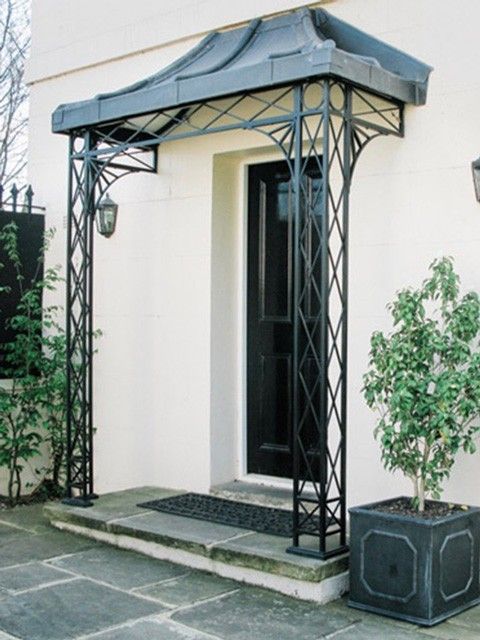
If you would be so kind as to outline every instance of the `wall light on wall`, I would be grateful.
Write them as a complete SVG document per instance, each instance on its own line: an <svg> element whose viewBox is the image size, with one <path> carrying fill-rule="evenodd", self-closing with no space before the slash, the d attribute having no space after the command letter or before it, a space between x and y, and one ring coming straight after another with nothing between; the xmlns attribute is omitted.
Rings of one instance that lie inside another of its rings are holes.
<svg viewBox="0 0 480 640"><path fill-rule="evenodd" d="M476 198L480 203L480 157L472 162L472 171L475 190Z"/></svg>
<svg viewBox="0 0 480 640"><path fill-rule="evenodd" d="M99 203L96 213L96 224L98 233L106 237L110 237L114 233L115 229L118 209L118 205L111 199L107 193L105 198Z"/></svg>

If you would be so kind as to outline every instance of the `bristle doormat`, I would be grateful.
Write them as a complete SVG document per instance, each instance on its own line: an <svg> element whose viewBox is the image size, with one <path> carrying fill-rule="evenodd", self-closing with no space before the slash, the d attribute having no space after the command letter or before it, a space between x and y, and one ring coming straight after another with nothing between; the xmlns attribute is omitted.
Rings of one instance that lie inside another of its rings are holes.
<svg viewBox="0 0 480 640"><path fill-rule="evenodd" d="M188 493L180 495L142 503L137 506L162 512L236 527L283 537L292 537L293 516L292 512L280 509L233 501L213 496L194 493Z"/></svg>

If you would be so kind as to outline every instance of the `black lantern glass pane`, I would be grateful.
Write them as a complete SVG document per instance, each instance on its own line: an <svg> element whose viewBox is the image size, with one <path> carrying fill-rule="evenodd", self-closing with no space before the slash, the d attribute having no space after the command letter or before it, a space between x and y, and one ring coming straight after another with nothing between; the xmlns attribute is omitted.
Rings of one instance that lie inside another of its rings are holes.
<svg viewBox="0 0 480 640"><path fill-rule="evenodd" d="M111 236L115 230L117 212L118 206L111 201L102 203L99 206L96 218L98 233L107 237Z"/></svg>

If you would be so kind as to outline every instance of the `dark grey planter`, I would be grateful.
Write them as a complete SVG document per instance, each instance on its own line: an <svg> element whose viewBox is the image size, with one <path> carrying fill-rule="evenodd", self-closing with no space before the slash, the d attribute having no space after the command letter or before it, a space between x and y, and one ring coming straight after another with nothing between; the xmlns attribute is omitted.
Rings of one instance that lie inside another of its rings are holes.
<svg viewBox="0 0 480 640"><path fill-rule="evenodd" d="M350 509L350 606L426 626L431 626L480 602L479 566L480 526L480 508L475 507L443 517L428 519L412 516L392 514L375 510L381 502Z"/></svg>

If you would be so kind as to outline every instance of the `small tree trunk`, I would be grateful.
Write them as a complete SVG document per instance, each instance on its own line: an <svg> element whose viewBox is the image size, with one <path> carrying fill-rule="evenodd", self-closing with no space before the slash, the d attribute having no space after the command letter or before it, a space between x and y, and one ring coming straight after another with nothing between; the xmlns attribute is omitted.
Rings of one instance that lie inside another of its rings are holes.
<svg viewBox="0 0 480 640"><path fill-rule="evenodd" d="M425 511L425 481L423 477L422 476L419 480L418 495L418 509L421 514Z"/></svg>
<svg viewBox="0 0 480 640"><path fill-rule="evenodd" d="M56 452L54 453L53 458L52 481L55 488L60 486L60 476L62 467L63 457L63 446L59 446Z"/></svg>
<svg viewBox="0 0 480 640"><path fill-rule="evenodd" d="M17 467L15 471L16 485L16 493L15 502L17 505L19 501L21 496L22 489L21 472L19 468Z"/></svg>
<svg viewBox="0 0 480 640"><path fill-rule="evenodd" d="M8 500L9 506L14 506L14 480L15 474L13 466L10 466L9 470L8 491Z"/></svg>

